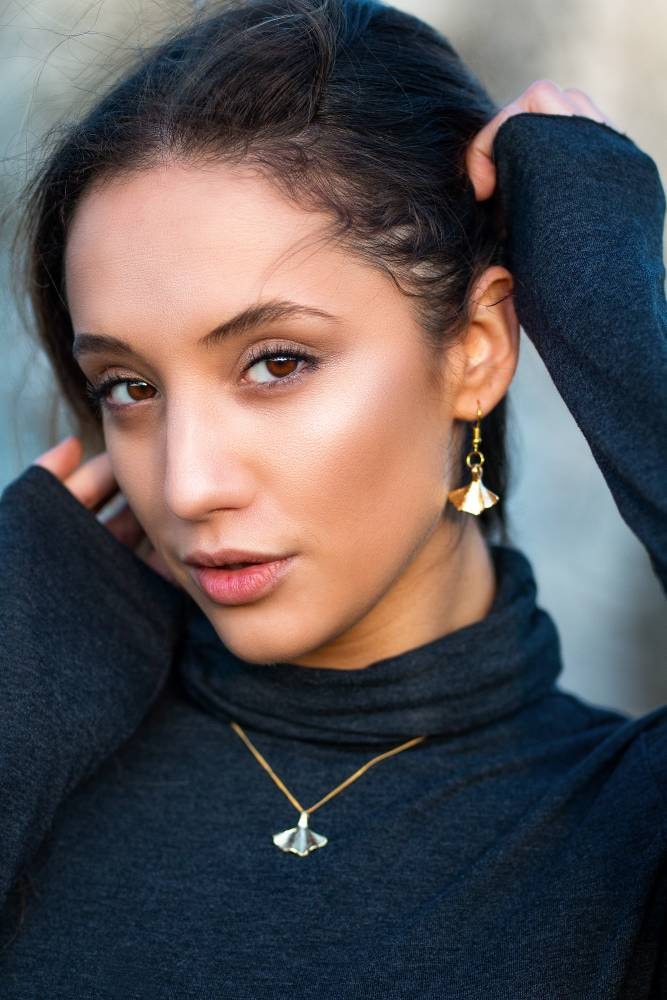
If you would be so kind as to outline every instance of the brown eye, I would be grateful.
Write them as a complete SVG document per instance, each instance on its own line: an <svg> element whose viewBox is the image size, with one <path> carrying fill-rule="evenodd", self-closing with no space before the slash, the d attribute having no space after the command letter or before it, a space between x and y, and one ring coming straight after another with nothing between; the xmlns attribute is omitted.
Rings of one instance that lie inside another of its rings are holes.
<svg viewBox="0 0 667 1000"><path fill-rule="evenodd" d="M294 380L300 377L302 371L316 367L316 361L312 356L293 349L288 350L279 350L275 348L265 351L252 359L245 369L246 374L256 368L260 377L254 377L249 380L253 384L268 387L276 385L280 382L286 382ZM300 362L304 362L300 371L297 369Z"/></svg>
<svg viewBox="0 0 667 1000"><path fill-rule="evenodd" d="M154 391L149 384L141 380L134 380L112 377L102 381L97 387L87 382L86 392L95 408L102 407L111 411L116 411L132 408L133 404L151 399L150 392ZM112 397L112 392L116 389L126 392L129 399L116 398Z"/></svg>
<svg viewBox="0 0 667 1000"><path fill-rule="evenodd" d="M123 398L121 393L125 392L132 402L140 402L152 398L150 394L153 390L149 384L138 380L119 380L109 387L106 394L111 397L111 400L114 405L123 406L127 404ZM120 394L114 398L112 394L115 389L119 389Z"/></svg>
<svg viewBox="0 0 667 1000"><path fill-rule="evenodd" d="M151 387L146 383L126 382L128 394L134 401L141 401L150 397Z"/></svg>
<svg viewBox="0 0 667 1000"><path fill-rule="evenodd" d="M272 374L279 378L291 374L297 360L292 358L279 358L276 360L270 360L266 362L267 369Z"/></svg>

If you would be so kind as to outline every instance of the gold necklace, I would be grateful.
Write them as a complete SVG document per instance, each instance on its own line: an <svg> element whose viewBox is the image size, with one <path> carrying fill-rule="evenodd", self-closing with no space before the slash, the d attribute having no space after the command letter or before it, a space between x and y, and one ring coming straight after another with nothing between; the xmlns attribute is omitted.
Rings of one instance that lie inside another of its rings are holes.
<svg viewBox="0 0 667 1000"><path fill-rule="evenodd" d="M378 755L366 763L311 807L305 809L274 772L266 760L253 744L240 725L232 721L230 725L243 741L270 776L300 814L297 826L273 835L273 843L283 851L294 853L303 857L315 849L325 846L328 842L328 838L310 829L308 825L308 816L353 782L376 763L424 741L428 736L415 737L396 747Z"/></svg>

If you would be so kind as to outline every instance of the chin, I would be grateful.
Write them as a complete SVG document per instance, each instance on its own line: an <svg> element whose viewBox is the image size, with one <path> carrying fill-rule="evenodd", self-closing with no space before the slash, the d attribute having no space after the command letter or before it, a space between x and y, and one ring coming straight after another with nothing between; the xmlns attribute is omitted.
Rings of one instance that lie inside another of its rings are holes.
<svg viewBox="0 0 667 1000"><path fill-rule="evenodd" d="M298 621L291 634L285 619L282 615L280 621L274 624L266 618L259 624L248 619L245 623L239 621L232 627L225 627L213 619L211 621L219 638L228 650L240 659L250 663L268 666L276 666L282 663L289 663L317 649L326 642L326 637L315 636L308 643L307 628L302 620ZM229 609L233 612L242 610L242 607Z"/></svg>

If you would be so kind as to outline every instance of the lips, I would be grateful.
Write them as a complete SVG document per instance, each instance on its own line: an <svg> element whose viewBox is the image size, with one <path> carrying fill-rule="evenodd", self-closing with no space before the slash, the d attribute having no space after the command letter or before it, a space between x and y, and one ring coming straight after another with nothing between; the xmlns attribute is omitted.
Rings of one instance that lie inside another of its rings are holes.
<svg viewBox="0 0 667 1000"><path fill-rule="evenodd" d="M265 552L245 550L238 548L226 548L214 551L196 550L184 557L183 561L189 565L225 568L241 565L270 563L288 557L282 553Z"/></svg>
<svg viewBox="0 0 667 1000"><path fill-rule="evenodd" d="M244 604L266 596L273 590L292 564L296 557L293 556L260 564L254 564L238 569L229 569L218 566L194 566L191 572L200 589L215 603L226 605L235 605Z"/></svg>

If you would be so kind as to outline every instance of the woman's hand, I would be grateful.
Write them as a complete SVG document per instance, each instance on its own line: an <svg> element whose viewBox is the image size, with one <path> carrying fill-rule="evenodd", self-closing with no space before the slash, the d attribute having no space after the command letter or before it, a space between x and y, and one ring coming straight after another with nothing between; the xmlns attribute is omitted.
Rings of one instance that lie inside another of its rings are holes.
<svg viewBox="0 0 667 1000"><path fill-rule="evenodd" d="M611 121L584 92L576 88L561 88L551 80L541 79L534 82L513 101L504 107L478 132L466 150L466 166L478 201L486 200L492 195L496 182L496 172L492 157L492 149L495 136L502 123L513 115L526 112L584 116L616 128Z"/></svg>
<svg viewBox="0 0 667 1000"><path fill-rule="evenodd" d="M121 496L111 468L111 464L107 451L102 452L81 464L83 449L80 440L74 436L69 436L39 456L32 464L40 465L55 475L83 506L96 513L117 495ZM158 553L151 547L147 556L136 552L136 547L147 536L124 497L122 506L108 519L100 521L118 541L130 548L148 565L171 583L179 586L168 570Z"/></svg>

